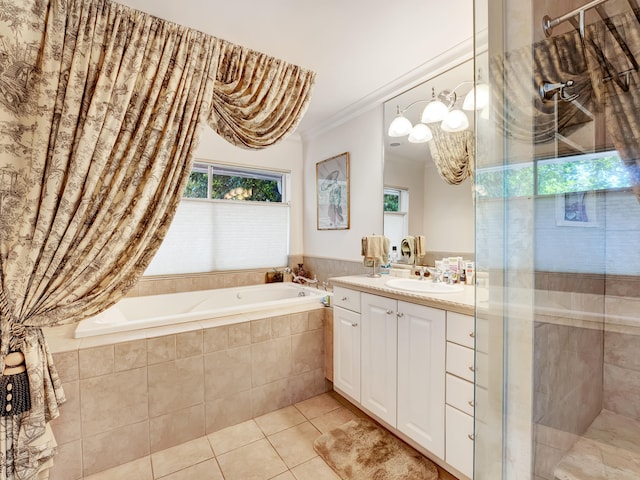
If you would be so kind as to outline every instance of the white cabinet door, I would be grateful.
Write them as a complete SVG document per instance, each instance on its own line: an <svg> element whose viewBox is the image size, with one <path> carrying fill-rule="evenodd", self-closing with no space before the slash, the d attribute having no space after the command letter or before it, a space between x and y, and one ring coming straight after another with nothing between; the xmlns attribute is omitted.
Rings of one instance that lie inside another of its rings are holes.
<svg viewBox="0 0 640 480"><path fill-rule="evenodd" d="M363 293L361 297L361 316L362 320L361 337L361 402L362 406L392 426L396 426L397 360L397 300Z"/></svg>
<svg viewBox="0 0 640 480"><path fill-rule="evenodd" d="M360 368L361 364L360 353L360 314L338 307L334 307L334 386L339 392L348 396L356 402L360 402Z"/></svg>
<svg viewBox="0 0 640 480"><path fill-rule="evenodd" d="M398 401L397 428L402 432L439 457L444 459L445 449L445 337L446 324L444 311L428 307L398 301Z"/></svg>
<svg viewBox="0 0 640 480"><path fill-rule="evenodd" d="M468 477L473 478L474 426L473 417L447 405L446 408L446 456L445 461L452 466Z"/></svg>

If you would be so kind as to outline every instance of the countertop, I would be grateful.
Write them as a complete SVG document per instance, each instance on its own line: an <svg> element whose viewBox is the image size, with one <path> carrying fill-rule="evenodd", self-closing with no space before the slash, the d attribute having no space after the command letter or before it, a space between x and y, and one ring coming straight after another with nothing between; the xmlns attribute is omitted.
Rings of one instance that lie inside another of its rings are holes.
<svg viewBox="0 0 640 480"><path fill-rule="evenodd" d="M383 296L399 300L468 315L474 315L475 297L475 291L474 286L468 285L463 285L463 291L450 293L420 293L403 291L387 287L386 282L396 277L389 275L382 275L376 278L365 275L355 275L353 276L343 276L330 278L330 282L335 286L354 289L359 291Z"/></svg>

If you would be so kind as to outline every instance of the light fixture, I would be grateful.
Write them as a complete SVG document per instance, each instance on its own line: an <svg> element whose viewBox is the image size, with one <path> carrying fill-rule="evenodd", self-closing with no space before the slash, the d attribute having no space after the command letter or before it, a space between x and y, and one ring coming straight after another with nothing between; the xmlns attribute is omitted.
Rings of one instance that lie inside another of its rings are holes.
<svg viewBox="0 0 640 480"><path fill-rule="evenodd" d="M407 140L411 143L424 143L432 139L433 135L431 129L426 125L422 123L417 123L412 129Z"/></svg>
<svg viewBox="0 0 640 480"><path fill-rule="evenodd" d="M401 112L398 105L397 108L397 112L396 116L391 123L388 130L388 135L391 137L399 137L408 135L411 131L413 127L411 123L402 113L408 109L405 109Z"/></svg>
<svg viewBox="0 0 640 480"><path fill-rule="evenodd" d="M453 91L445 90L440 93L436 99L435 90L432 86L432 100L428 103L423 112L421 119L422 123L433 123L442 121L451 107L455 103L456 95Z"/></svg>
<svg viewBox="0 0 640 480"><path fill-rule="evenodd" d="M459 132L465 130L469 127L469 123L468 119L466 115L462 110L458 109L451 109L446 115L441 124L441 127L443 131L451 133L454 132Z"/></svg>
<svg viewBox="0 0 640 480"><path fill-rule="evenodd" d="M464 100L462 109L467 111L474 110L481 110L488 105L489 101L489 89L487 84L483 83L479 83L471 90L467 94Z"/></svg>

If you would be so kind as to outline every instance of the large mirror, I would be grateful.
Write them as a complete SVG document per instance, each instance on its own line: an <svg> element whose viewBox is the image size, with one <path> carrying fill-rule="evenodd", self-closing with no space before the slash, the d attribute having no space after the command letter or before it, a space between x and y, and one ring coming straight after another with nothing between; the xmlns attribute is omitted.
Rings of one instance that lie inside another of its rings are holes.
<svg viewBox="0 0 640 480"><path fill-rule="evenodd" d="M412 143L407 135L389 136L389 126L399 112L414 125L421 123L423 111L434 93L437 98L443 92L454 91L457 100L450 110L457 109L463 112L469 124L468 129L473 129L474 111L462 109L467 93L473 89L473 62L469 60L417 86L386 102L384 106L384 135L385 140L384 159L384 233L398 249L403 235L425 235L428 262L440 254L457 255L472 259L474 250L474 224L473 181L471 177L456 185L452 185L443 179L434 163L431 147L432 140L422 143Z"/></svg>

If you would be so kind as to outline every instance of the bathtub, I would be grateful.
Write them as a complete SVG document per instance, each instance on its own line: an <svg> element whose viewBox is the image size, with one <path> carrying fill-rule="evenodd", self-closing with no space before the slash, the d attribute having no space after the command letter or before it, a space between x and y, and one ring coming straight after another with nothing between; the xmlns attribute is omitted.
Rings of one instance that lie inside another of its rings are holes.
<svg viewBox="0 0 640 480"><path fill-rule="evenodd" d="M100 314L82 321L77 326L74 333L74 338L80 338L196 321L274 308L308 304L313 305L320 305L324 297L328 295L326 291L287 282L250 286L207 290L126 298Z"/></svg>

